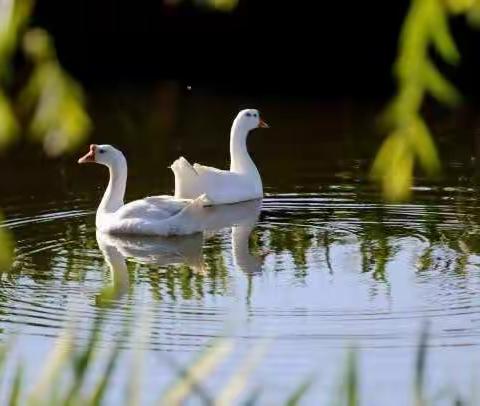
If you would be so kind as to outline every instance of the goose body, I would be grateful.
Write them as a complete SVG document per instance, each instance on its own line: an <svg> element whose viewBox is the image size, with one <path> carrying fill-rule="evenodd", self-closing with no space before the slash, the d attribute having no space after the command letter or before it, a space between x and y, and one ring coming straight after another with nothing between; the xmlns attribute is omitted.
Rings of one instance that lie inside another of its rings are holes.
<svg viewBox="0 0 480 406"><path fill-rule="evenodd" d="M262 198L263 194L262 180L256 167L248 152L246 143L249 132L258 127L268 128L267 124L261 119L258 110L248 109L240 112L235 119L232 126L230 137L230 170L223 170L198 164L191 165L183 156L170 165L175 177L175 197L182 199L195 199L204 194L208 195L208 200L212 205L227 204Z"/></svg>
<svg viewBox="0 0 480 406"><path fill-rule="evenodd" d="M127 178L127 163L123 154L113 146L107 145L91 145L90 150L85 156L79 159L78 163L85 163L92 162L102 164L108 167L110 176L108 185L96 213L96 226L98 230L105 233L139 235L158 235L162 236L191 234L201 230L201 213L203 206L207 201L206 196L199 196L196 200L178 199L172 196L154 196L124 204L124 200Z"/></svg>

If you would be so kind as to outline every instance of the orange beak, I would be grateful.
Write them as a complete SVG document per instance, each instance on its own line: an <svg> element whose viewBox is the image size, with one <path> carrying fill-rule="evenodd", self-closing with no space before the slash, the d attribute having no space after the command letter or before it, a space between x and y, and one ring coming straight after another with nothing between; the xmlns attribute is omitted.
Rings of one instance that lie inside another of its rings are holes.
<svg viewBox="0 0 480 406"><path fill-rule="evenodd" d="M91 143L89 152L78 160L78 164L87 163L95 162L95 151L96 145Z"/></svg>
<svg viewBox="0 0 480 406"><path fill-rule="evenodd" d="M270 128L270 126L264 121L260 118L259 121L258 127L261 128Z"/></svg>

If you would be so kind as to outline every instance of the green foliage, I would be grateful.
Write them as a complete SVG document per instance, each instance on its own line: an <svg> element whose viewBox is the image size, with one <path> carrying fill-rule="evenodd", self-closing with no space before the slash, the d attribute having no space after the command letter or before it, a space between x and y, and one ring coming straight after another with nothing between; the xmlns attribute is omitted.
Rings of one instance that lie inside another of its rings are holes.
<svg viewBox="0 0 480 406"><path fill-rule="evenodd" d="M237 5L238 4L238 0L206 0L206 3L211 7L218 9L222 11L232 11Z"/></svg>
<svg viewBox="0 0 480 406"><path fill-rule="evenodd" d="M51 38L46 31L39 29L28 29L28 23L35 3L31 0L2 0L0 4L0 150L4 149L22 134L29 134L31 138L43 144L45 151L50 155L58 155L72 150L84 141L90 129L90 120L84 108L84 102L81 90L74 80L67 75L59 64ZM30 74L22 85L20 91L14 91L12 83L18 80L17 70L13 65L13 56L22 51L30 66ZM3 227L0 231L0 270L6 269L10 265L13 245L11 237Z"/></svg>
<svg viewBox="0 0 480 406"><path fill-rule="evenodd" d="M0 272L9 269L12 261L13 249L13 241L12 237L8 231L4 228L0 227ZM0 222L2 219L0 215Z"/></svg>
<svg viewBox="0 0 480 406"><path fill-rule="evenodd" d="M49 155L56 155L72 150L84 140L90 129L90 121L84 109L84 100L79 86L64 71L58 62L52 40L46 31L39 29L28 29L27 24L34 4L29 0L4 0L0 7L0 147L4 147L13 141L20 133L27 133L42 144ZM25 58L31 66L31 72L19 92L13 92L11 85L18 69L12 69L12 57L17 52L23 52Z"/></svg>
<svg viewBox="0 0 480 406"><path fill-rule="evenodd" d="M384 117L384 122L389 132L375 159L371 173L372 177L380 183L385 197L389 200L404 200L410 196L415 163L419 164L420 168L430 176L438 175L440 168L438 153L427 125L421 115L421 108L425 98L429 95L441 103L450 106L455 106L461 99L458 92L433 63L431 55L434 52L445 62L451 65L459 64L460 56L449 29L448 20L450 14L466 13L475 22L475 16L480 16L480 2L476 0L412 0L410 8L403 25L399 43L399 48L394 70L398 86L397 92L386 111Z"/></svg>
<svg viewBox="0 0 480 406"><path fill-rule="evenodd" d="M31 1L27 0L18 1L14 0L5 0L0 3L0 148L4 147L18 136L19 126L8 97L6 93L6 85L10 82L11 72L11 59L16 49L21 32L24 28L28 20L32 7Z"/></svg>
<svg viewBox="0 0 480 406"><path fill-rule="evenodd" d="M215 9L224 12L230 12L236 8L239 0L195 0L195 3L199 5ZM175 5L180 3L186 0L166 0L167 3Z"/></svg>
<svg viewBox="0 0 480 406"><path fill-rule="evenodd" d="M47 154L55 156L76 149L84 140L90 129L90 120L83 107L84 101L81 89L74 80L65 73L57 60L52 40L46 31L39 29L28 30L24 37L23 46L25 54L29 59L33 66L32 74L20 94L19 98L21 107L31 113L32 118L29 124L28 131L35 140L41 141Z"/></svg>

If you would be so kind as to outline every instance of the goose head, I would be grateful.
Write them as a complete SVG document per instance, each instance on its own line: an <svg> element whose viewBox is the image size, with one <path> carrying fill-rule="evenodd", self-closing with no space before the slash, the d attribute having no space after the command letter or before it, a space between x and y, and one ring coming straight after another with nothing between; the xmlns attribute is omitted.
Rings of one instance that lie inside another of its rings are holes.
<svg viewBox="0 0 480 406"><path fill-rule="evenodd" d="M250 131L256 128L269 128L268 124L264 121L262 119L258 110L254 109L246 109L239 112L235 120L236 125L242 128L247 131Z"/></svg>
<svg viewBox="0 0 480 406"><path fill-rule="evenodd" d="M89 152L79 159L78 162L79 164L88 163L96 163L101 164L110 168L116 167L126 164L126 160L122 152L110 145L105 144L101 145L91 144Z"/></svg>

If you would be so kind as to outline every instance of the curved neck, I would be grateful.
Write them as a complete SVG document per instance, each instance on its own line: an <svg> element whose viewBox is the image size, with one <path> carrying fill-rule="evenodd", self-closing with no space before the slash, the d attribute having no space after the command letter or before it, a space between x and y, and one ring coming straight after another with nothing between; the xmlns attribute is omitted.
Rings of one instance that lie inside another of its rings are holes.
<svg viewBox="0 0 480 406"><path fill-rule="evenodd" d="M230 141L230 156L231 160L230 171L241 173L248 173L252 172L258 174L257 169L248 152L246 142L249 131L242 126L239 121L235 120L231 128Z"/></svg>
<svg viewBox="0 0 480 406"><path fill-rule="evenodd" d="M112 213L118 210L124 203L123 201L125 193L127 177L127 165L125 160L119 160L108 166L110 176L108 185L97 211L108 213Z"/></svg>

